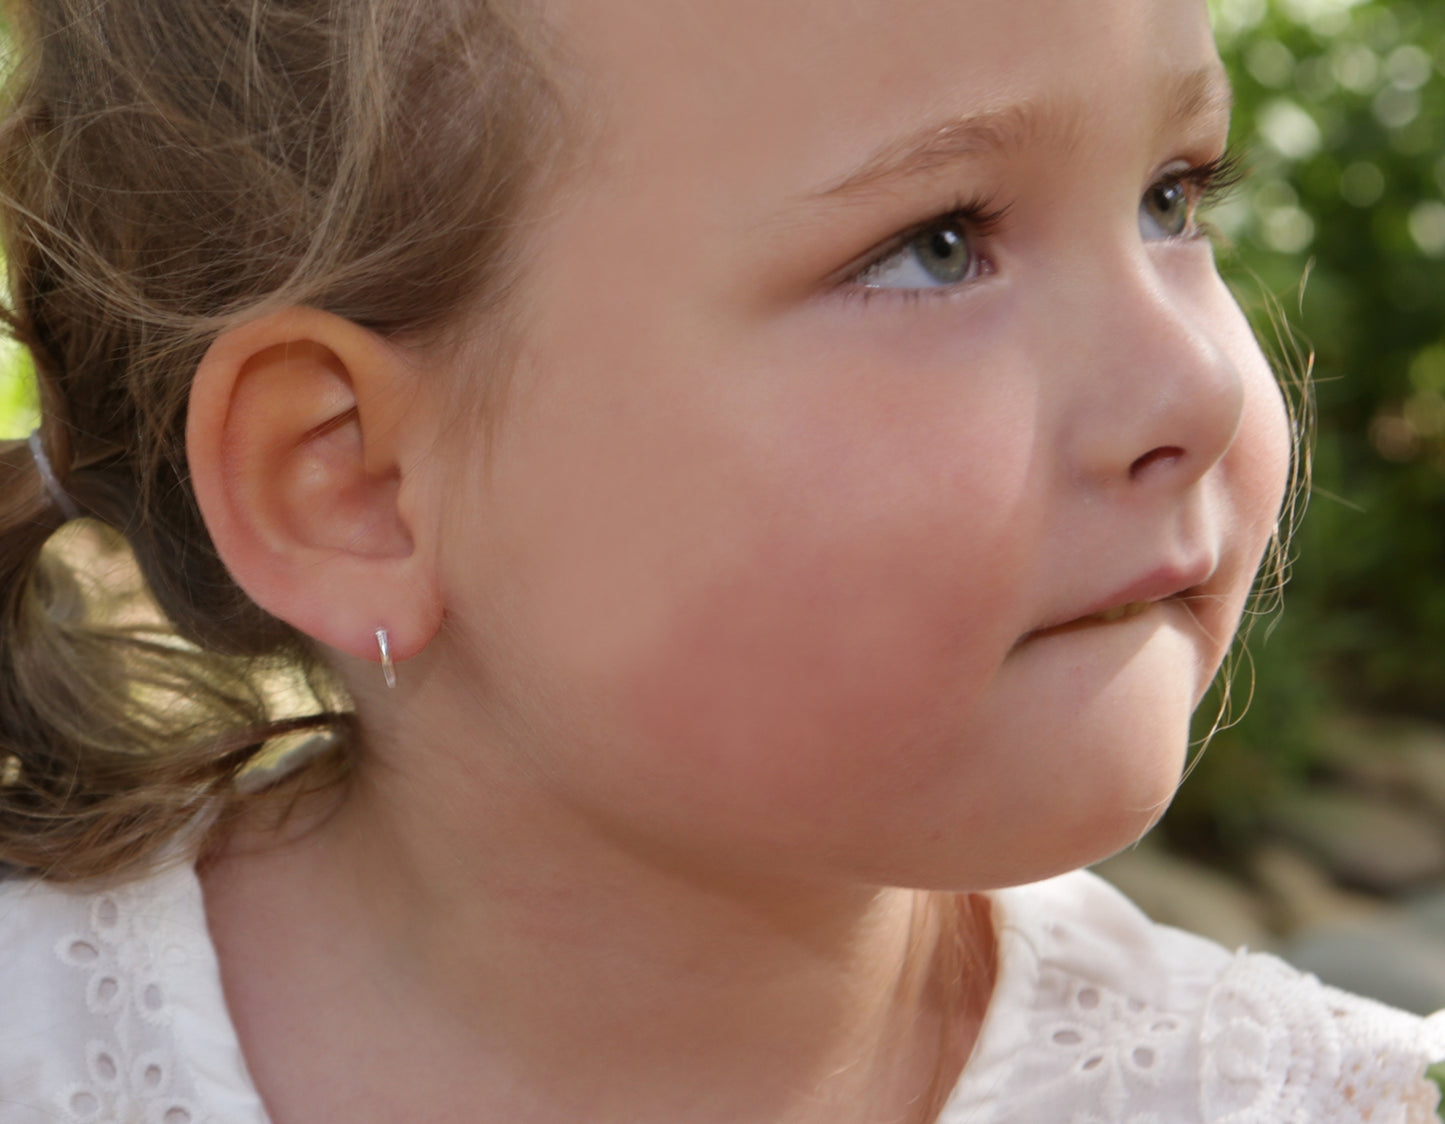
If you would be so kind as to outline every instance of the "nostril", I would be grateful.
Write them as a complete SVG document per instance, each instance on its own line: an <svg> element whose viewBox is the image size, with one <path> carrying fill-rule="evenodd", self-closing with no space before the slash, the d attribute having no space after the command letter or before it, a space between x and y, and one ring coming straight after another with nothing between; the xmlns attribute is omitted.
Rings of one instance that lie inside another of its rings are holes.
<svg viewBox="0 0 1445 1124"><path fill-rule="evenodd" d="M1184 450L1177 446L1160 446L1139 457L1130 465L1129 476L1131 480L1136 480L1157 465L1174 463L1183 458L1185 454Z"/></svg>

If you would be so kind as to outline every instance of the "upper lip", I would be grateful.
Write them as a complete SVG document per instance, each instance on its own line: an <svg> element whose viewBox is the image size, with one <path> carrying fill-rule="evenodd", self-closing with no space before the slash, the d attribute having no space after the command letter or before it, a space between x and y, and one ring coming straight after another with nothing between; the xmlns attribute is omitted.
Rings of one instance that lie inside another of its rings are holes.
<svg viewBox="0 0 1445 1124"><path fill-rule="evenodd" d="M1149 571L1125 586L1114 591L1081 609L1072 610L1030 631L1025 638L1054 629L1088 620L1112 610L1135 604L1162 601L1193 590L1209 579L1215 568L1213 561L1206 558L1184 564L1163 564Z"/></svg>

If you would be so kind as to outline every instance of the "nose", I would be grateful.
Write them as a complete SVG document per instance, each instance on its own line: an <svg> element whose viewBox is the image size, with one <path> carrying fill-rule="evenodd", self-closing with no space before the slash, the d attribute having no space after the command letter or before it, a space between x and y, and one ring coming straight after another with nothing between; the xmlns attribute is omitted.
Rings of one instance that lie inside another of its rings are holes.
<svg viewBox="0 0 1445 1124"><path fill-rule="evenodd" d="M1097 486L1180 487L1202 478L1228 451L1239 429L1245 401L1245 376L1228 343L1243 330L1233 303L1210 268L1207 278L1197 262L1187 271L1158 267L1146 249L1108 270L1095 270L1090 281L1058 296L1067 333L1076 336L1068 371L1063 446L1075 480Z"/></svg>

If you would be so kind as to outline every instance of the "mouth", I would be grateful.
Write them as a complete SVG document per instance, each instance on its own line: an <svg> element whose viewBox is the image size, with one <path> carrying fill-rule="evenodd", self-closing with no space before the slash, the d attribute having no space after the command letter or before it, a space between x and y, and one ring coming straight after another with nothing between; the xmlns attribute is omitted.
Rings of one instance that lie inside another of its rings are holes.
<svg viewBox="0 0 1445 1124"><path fill-rule="evenodd" d="M1190 567L1161 567L1091 606L1086 605L1078 615L1057 619L1027 633L1017 643L1023 644L1033 640L1077 631L1122 623L1147 614L1158 607L1186 603L1203 593L1215 570L1213 560L1204 560Z"/></svg>
<svg viewBox="0 0 1445 1124"><path fill-rule="evenodd" d="M1139 615L1160 602L1154 601L1134 601L1107 609L1078 619L1073 624L1084 625L1095 623L1110 623Z"/></svg>
<svg viewBox="0 0 1445 1124"><path fill-rule="evenodd" d="M1155 600L1133 601L1120 604L1054 625L1029 632L1023 637L1021 642L1063 634L1092 627L1120 622L1139 616L1174 597ZM1183 592L1175 597L1186 596Z"/></svg>

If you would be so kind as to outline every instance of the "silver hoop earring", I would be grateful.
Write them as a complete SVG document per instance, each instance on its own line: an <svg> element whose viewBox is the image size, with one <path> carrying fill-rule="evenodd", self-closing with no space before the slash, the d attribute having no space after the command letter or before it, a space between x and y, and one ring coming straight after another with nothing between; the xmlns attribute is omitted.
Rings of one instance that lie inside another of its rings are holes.
<svg viewBox="0 0 1445 1124"><path fill-rule="evenodd" d="M375 634L380 654L382 672L388 688L396 688L397 680L394 663L391 655L388 631L384 629L377 629Z"/></svg>

